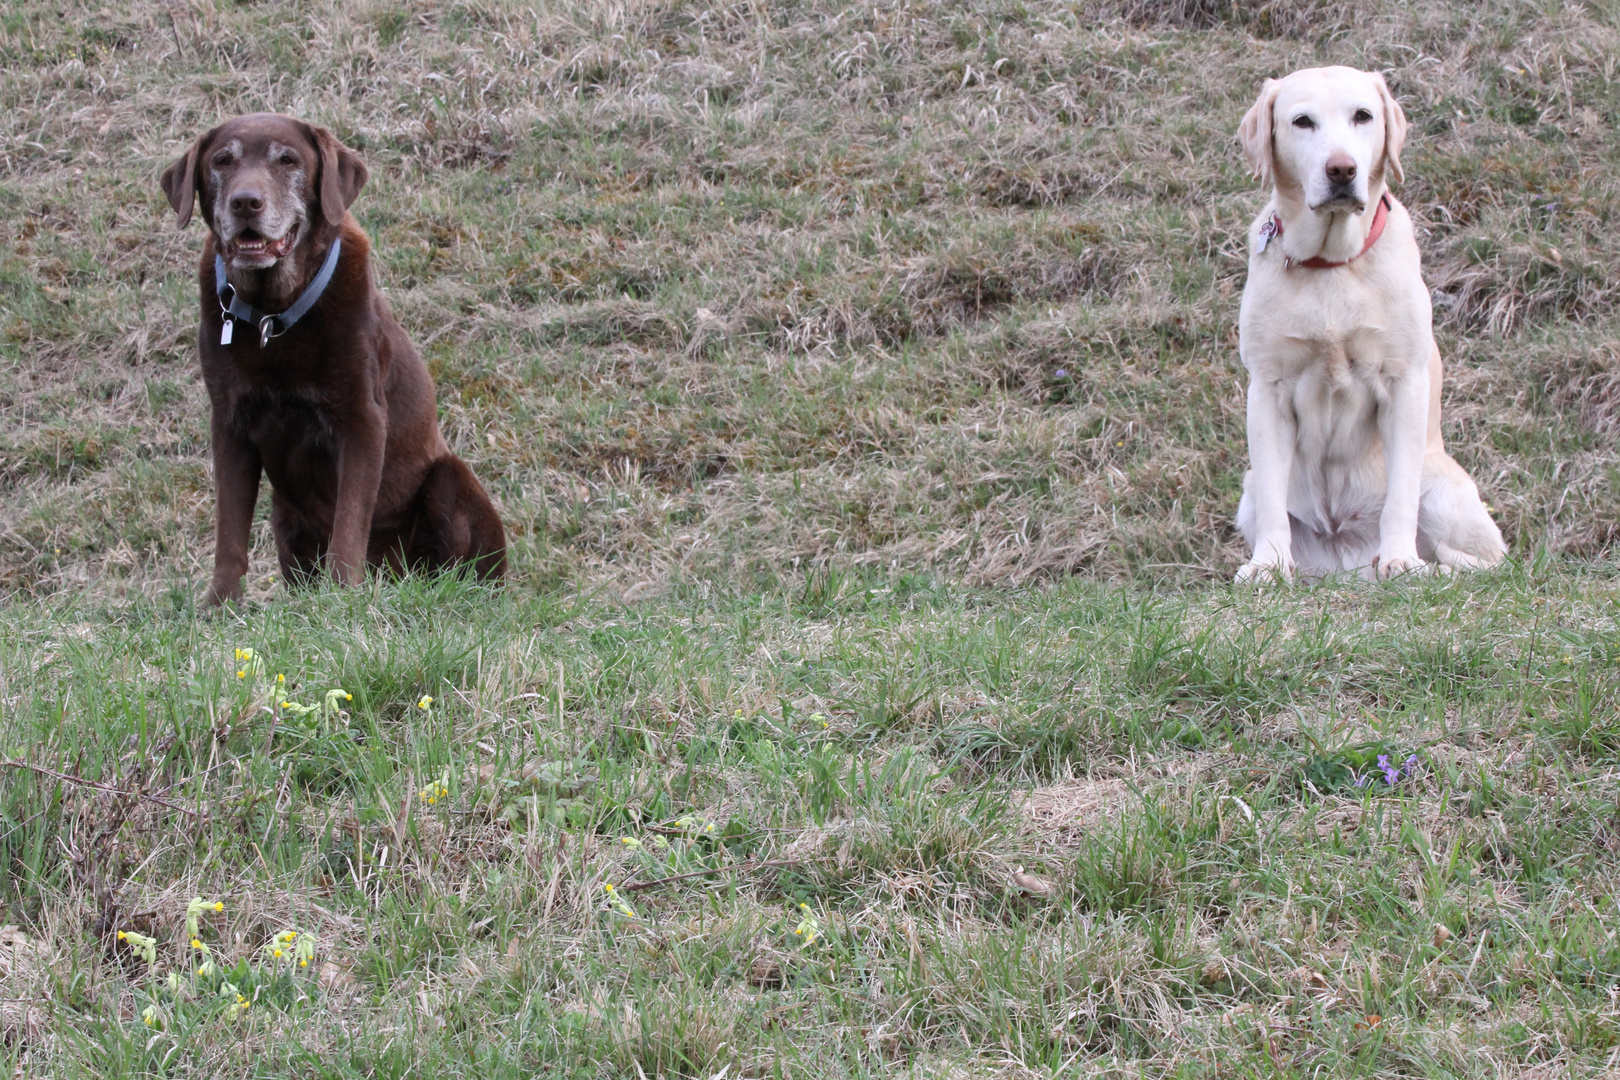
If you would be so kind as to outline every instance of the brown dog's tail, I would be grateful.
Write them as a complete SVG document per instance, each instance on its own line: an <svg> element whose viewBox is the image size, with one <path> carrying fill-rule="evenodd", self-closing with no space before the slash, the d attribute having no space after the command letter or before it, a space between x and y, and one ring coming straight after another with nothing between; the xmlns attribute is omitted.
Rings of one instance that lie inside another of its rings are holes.
<svg viewBox="0 0 1620 1080"><path fill-rule="evenodd" d="M506 540L503 526L492 502L468 466L456 456L450 454L431 465L422 483L418 521L411 537L407 560L411 565L431 570L446 569L469 563L480 580L502 580L506 567Z"/></svg>

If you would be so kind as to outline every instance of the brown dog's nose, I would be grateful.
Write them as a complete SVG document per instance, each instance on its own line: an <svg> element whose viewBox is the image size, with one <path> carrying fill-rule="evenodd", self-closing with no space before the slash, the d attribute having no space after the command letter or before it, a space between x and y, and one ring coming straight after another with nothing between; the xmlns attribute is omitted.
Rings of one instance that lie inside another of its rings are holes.
<svg viewBox="0 0 1620 1080"><path fill-rule="evenodd" d="M1335 185L1347 184L1355 179L1357 172L1356 162L1348 155L1343 153L1331 156L1326 163L1326 174L1330 182Z"/></svg>
<svg viewBox="0 0 1620 1080"><path fill-rule="evenodd" d="M229 206L233 213L246 216L256 215L263 211L265 203L264 198L260 193L249 190L234 192L229 201Z"/></svg>

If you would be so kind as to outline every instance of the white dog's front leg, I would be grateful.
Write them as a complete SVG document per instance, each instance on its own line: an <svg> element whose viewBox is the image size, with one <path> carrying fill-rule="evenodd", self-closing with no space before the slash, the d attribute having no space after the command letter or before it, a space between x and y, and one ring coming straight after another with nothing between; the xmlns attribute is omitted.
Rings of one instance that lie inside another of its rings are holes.
<svg viewBox="0 0 1620 1080"><path fill-rule="evenodd" d="M1292 406L1277 383L1265 383L1251 377L1248 394L1246 420L1251 469L1246 495L1252 500L1254 530L1249 538L1253 547L1250 561L1238 570L1236 581L1240 583L1274 578L1288 580L1294 575L1291 528L1287 505L1297 434L1296 418Z"/></svg>
<svg viewBox="0 0 1620 1080"><path fill-rule="evenodd" d="M1380 520L1376 575L1381 579L1429 569L1417 553L1417 533L1423 464L1427 437L1430 388L1429 364L1410 363L1399 378L1386 383L1386 396L1379 402L1378 423L1385 459L1386 493Z"/></svg>

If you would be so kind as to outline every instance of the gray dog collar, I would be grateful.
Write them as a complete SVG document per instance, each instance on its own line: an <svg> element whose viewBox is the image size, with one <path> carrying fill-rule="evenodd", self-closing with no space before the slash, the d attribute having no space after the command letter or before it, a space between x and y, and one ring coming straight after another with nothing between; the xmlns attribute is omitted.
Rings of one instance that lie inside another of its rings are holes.
<svg viewBox="0 0 1620 1080"><path fill-rule="evenodd" d="M301 319L321 297L335 272L341 249L341 236L335 237L315 278L293 304L280 314L267 314L242 301L228 281L223 256L215 254L216 291L221 307L223 324L220 345L229 345L232 341L235 321L242 321L259 326L259 348L265 347L270 339L283 334Z"/></svg>

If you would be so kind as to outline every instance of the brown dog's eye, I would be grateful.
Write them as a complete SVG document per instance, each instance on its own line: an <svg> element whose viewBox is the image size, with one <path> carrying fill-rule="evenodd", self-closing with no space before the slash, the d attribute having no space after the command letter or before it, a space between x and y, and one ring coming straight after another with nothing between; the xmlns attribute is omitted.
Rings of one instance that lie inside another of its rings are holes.
<svg viewBox="0 0 1620 1080"><path fill-rule="evenodd" d="M1313 130L1316 126L1315 121L1310 117L1306 115L1301 115L1294 118L1292 122L1294 127L1304 130Z"/></svg>
<svg viewBox="0 0 1620 1080"><path fill-rule="evenodd" d="M1353 116L1353 122L1357 124L1363 124L1373 121L1373 114L1365 108L1361 108L1356 111Z"/></svg>
<svg viewBox="0 0 1620 1080"><path fill-rule="evenodd" d="M229 166L232 162L232 156L227 150L215 155L213 162L214 166L220 168Z"/></svg>
<svg viewBox="0 0 1620 1080"><path fill-rule="evenodd" d="M279 159L279 163L286 166L292 166L298 164L297 158L289 152L283 152Z"/></svg>

